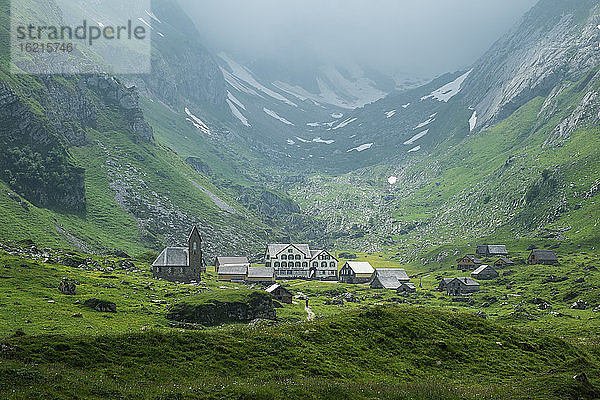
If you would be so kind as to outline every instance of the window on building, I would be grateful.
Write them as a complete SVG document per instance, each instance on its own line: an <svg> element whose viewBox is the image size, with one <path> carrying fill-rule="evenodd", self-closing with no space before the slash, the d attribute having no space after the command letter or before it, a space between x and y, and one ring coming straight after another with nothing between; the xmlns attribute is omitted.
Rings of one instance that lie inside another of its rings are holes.
<svg viewBox="0 0 600 400"><path fill-rule="evenodd" d="M321 264L321 268L326 268L327 266L327 262L322 262Z"/></svg>
<svg viewBox="0 0 600 400"><path fill-rule="evenodd" d="M271 263L270 262L266 262L265 265L267 268L271 267Z"/></svg>
<svg viewBox="0 0 600 400"><path fill-rule="evenodd" d="M297 261L295 264L296 268L301 268L301 262Z"/></svg>
<svg viewBox="0 0 600 400"><path fill-rule="evenodd" d="M300 260L301 258L301 256L300 255L296 255L295 258L296 260Z"/></svg>
<svg viewBox="0 0 600 400"><path fill-rule="evenodd" d="M287 255L283 254L285 255L281 255L281 259L283 260L287 260Z"/></svg>
<svg viewBox="0 0 600 400"><path fill-rule="evenodd" d="M330 260L331 257L328 255L326 255L325 258L326 260Z"/></svg>
<svg viewBox="0 0 600 400"><path fill-rule="evenodd" d="M335 262L331 261L333 262L330 262L330 266L331 268L335 268L336 266Z"/></svg>
<svg viewBox="0 0 600 400"><path fill-rule="evenodd" d="M288 253L293 253L293 249L291 247L289 250L288 248Z"/></svg>
<svg viewBox="0 0 600 400"><path fill-rule="evenodd" d="M280 262L276 261L274 264L274 266L275 268L279 268L280 266Z"/></svg>
<svg viewBox="0 0 600 400"><path fill-rule="evenodd" d="M317 268L318 266L318 262L313 262L313 267Z"/></svg>
<svg viewBox="0 0 600 400"><path fill-rule="evenodd" d="M197 242L194 242L193 245L193 250L194 252L197 251Z"/></svg>
<svg viewBox="0 0 600 400"><path fill-rule="evenodd" d="M287 262L283 261L282 263L281 261L281 266L282 268L286 268L287 266Z"/></svg>
<svg viewBox="0 0 600 400"><path fill-rule="evenodd" d="M302 262L302 267L304 268L308 268L308 262Z"/></svg>

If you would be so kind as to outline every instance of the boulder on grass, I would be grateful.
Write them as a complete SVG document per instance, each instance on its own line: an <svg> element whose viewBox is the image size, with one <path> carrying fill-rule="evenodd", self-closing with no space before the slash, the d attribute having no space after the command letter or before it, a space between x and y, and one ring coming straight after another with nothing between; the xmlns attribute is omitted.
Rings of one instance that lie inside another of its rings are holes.
<svg viewBox="0 0 600 400"><path fill-rule="evenodd" d="M76 293L76 282L67 278L63 278L59 284L58 288L61 293L67 295L75 295Z"/></svg>
<svg viewBox="0 0 600 400"><path fill-rule="evenodd" d="M117 313L117 307L115 303L109 301L97 299L92 298L84 301L83 305L87 307L91 308L97 311L102 312Z"/></svg>

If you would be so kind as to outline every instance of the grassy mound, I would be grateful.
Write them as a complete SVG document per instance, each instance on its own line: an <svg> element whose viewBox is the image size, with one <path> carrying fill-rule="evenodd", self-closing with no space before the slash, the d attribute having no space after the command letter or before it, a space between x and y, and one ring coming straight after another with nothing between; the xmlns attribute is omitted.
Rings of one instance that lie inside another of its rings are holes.
<svg viewBox="0 0 600 400"><path fill-rule="evenodd" d="M264 291L246 290L234 290L232 291L213 291L190 297L170 307L166 315L167 319L185 322L198 323L211 326L231 322L241 322L250 321L257 318L268 319L275 319L275 313L270 295Z"/></svg>
<svg viewBox="0 0 600 400"><path fill-rule="evenodd" d="M60 396L66 397L181 398L399 398L594 398L600 394L592 385L598 385L599 370L594 357L558 338L505 328L471 315L409 307L366 309L310 323L283 325L271 328L241 328L188 333L178 332L167 334L151 330L123 336L69 338L61 336L25 336L6 339L2 345L0 376L0 392L5 396L33 398ZM576 381L572 376L585 372L592 382Z"/></svg>

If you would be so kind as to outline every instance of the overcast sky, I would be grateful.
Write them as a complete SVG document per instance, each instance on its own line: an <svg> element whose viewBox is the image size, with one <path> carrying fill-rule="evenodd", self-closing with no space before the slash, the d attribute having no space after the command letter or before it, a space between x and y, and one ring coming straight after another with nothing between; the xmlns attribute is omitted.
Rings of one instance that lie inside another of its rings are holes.
<svg viewBox="0 0 600 400"><path fill-rule="evenodd" d="M354 61L387 73L404 72L432 75L463 68L474 62L495 40L508 31L537 0L179 0L195 21L208 46L215 49L264 60L273 60L285 64L286 60L311 59L320 62L343 62Z"/></svg>

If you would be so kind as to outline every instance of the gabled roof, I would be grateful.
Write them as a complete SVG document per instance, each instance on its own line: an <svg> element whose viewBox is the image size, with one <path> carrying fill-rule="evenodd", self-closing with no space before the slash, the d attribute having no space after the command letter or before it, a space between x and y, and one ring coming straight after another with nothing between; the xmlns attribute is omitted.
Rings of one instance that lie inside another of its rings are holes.
<svg viewBox="0 0 600 400"><path fill-rule="evenodd" d="M270 267L249 267L248 270L248 278L265 278L272 279L274 276L274 268Z"/></svg>
<svg viewBox="0 0 600 400"><path fill-rule="evenodd" d="M514 262L508 258L504 257L499 258L496 262L501 261L502 261L508 264L514 264Z"/></svg>
<svg viewBox="0 0 600 400"><path fill-rule="evenodd" d="M276 283L267 288L266 291L269 293L271 293L276 290L280 288L285 291L289 293L290 293L290 291L284 287L283 287L279 284Z"/></svg>
<svg viewBox="0 0 600 400"><path fill-rule="evenodd" d="M466 256L458 260L460 261L466 258L470 260L474 263L477 264L481 264L481 260L476 257L477 256L471 255L466 255Z"/></svg>
<svg viewBox="0 0 600 400"><path fill-rule="evenodd" d="M551 250L541 250L537 249L532 251L532 252L535 256L537 260L544 261L558 261L557 255Z"/></svg>
<svg viewBox="0 0 600 400"><path fill-rule="evenodd" d="M488 245L488 253L491 254L508 254L508 252L505 245Z"/></svg>
<svg viewBox="0 0 600 400"><path fill-rule="evenodd" d="M376 277L380 278L385 277L392 277L397 279L400 281L408 281L409 279L408 275L404 269L392 268L379 268L375 270L375 273Z"/></svg>
<svg viewBox="0 0 600 400"><path fill-rule="evenodd" d="M475 275L480 273L489 268L493 270L493 268L488 265L481 265L481 266L476 269L476 270L472 272L472 276L473 274Z"/></svg>
<svg viewBox="0 0 600 400"><path fill-rule="evenodd" d="M223 265L218 267L218 274L221 275L246 275L248 271L248 266L246 265Z"/></svg>
<svg viewBox="0 0 600 400"><path fill-rule="evenodd" d="M456 278L443 278L441 282L439 283L445 285L446 285L455 279Z"/></svg>
<svg viewBox="0 0 600 400"><path fill-rule="evenodd" d="M470 277L458 277L453 279L452 280L452 281L457 280L462 284L466 286L480 286L480 284Z"/></svg>
<svg viewBox="0 0 600 400"><path fill-rule="evenodd" d="M236 265L249 264L249 261L247 257L217 257L218 264L221 265Z"/></svg>
<svg viewBox="0 0 600 400"><path fill-rule="evenodd" d="M374 268L373 268L369 262L363 262L349 261L346 263L352 271L356 274L371 274L375 272Z"/></svg>
<svg viewBox="0 0 600 400"><path fill-rule="evenodd" d="M398 289L401 285L401 283L396 277L392 276L379 276L374 278L374 281L378 281L384 289L389 289L393 290Z"/></svg>
<svg viewBox="0 0 600 400"><path fill-rule="evenodd" d="M270 244L267 246L267 250L271 258L275 258L282 252L291 246L292 246L304 254L307 258L311 258L311 253L310 248L308 244Z"/></svg>
<svg viewBox="0 0 600 400"><path fill-rule="evenodd" d="M182 267L189 266L188 257L188 248L182 247L166 247L160 254L151 266L155 267L167 267L171 266L178 267Z"/></svg>
<svg viewBox="0 0 600 400"><path fill-rule="evenodd" d="M311 254L310 258L313 260L323 253L325 253L333 258L334 260L339 261L336 257L332 255L329 251L325 250L310 250Z"/></svg>
<svg viewBox="0 0 600 400"><path fill-rule="evenodd" d="M407 287L411 289L416 289L415 284L411 282L401 282L399 287Z"/></svg>

